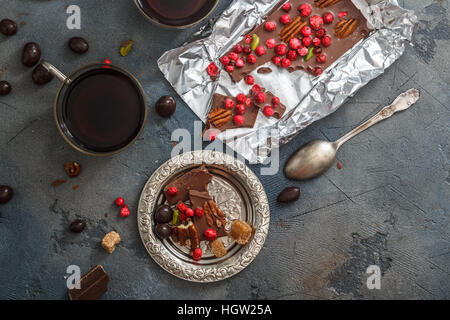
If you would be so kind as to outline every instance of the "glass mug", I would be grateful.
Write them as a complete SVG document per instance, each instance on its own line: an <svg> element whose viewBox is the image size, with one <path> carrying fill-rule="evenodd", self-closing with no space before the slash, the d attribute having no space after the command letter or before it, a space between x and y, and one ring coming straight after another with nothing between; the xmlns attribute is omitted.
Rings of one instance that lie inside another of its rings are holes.
<svg viewBox="0 0 450 320"><path fill-rule="evenodd" d="M111 155L120 152L135 142L144 128L148 115L147 104L144 91L138 80L131 74L122 68L111 64L101 63L87 65L66 76L50 63L43 61L42 65L62 82L54 101L54 115L58 130L66 142L77 150L88 155L101 156Z"/></svg>

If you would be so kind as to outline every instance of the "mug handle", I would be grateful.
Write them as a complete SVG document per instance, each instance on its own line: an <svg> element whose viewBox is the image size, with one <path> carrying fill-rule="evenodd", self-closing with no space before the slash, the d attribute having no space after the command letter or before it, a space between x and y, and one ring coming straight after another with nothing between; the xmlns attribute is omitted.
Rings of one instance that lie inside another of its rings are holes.
<svg viewBox="0 0 450 320"><path fill-rule="evenodd" d="M44 68L49 72L58 78L59 80L65 84L70 85L71 81L72 80L67 77L59 70L54 66L48 62L46 61L42 61L41 63Z"/></svg>

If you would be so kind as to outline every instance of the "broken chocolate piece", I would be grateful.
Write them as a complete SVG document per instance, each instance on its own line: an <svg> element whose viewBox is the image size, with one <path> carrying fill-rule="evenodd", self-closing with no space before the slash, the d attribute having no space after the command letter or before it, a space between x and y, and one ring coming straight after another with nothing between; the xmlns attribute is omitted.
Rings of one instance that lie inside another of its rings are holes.
<svg viewBox="0 0 450 320"><path fill-rule="evenodd" d="M197 208L203 208L204 203L209 200L213 200L212 199L208 192L206 191L189 190L189 199L191 203L192 209L194 210Z"/></svg>
<svg viewBox="0 0 450 320"><path fill-rule="evenodd" d="M275 106L271 105L272 100L275 96L269 91L265 91L264 87L263 89L262 87L262 92L264 92L266 96L265 103L261 103L257 102L254 98L254 105L261 109L262 111L268 105L273 107L274 112L273 117L277 119L280 119L283 115L286 109L286 106L281 103L275 107ZM249 94L253 97L256 93L251 90L250 90Z"/></svg>
<svg viewBox="0 0 450 320"><path fill-rule="evenodd" d="M347 37L353 33L356 29L358 25L358 20L356 19L344 19L339 21L336 25L335 29L335 33L337 37L342 39Z"/></svg>
<svg viewBox="0 0 450 320"><path fill-rule="evenodd" d="M316 6L320 8L324 8L332 5L337 3L342 0L314 0L315 7Z"/></svg>
<svg viewBox="0 0 450 320"><path fill-rule="evenodd" d="M96 300L100 298L107 290L107 285L109 282L109 278L103 267L101 265L97 265L92 269L85 275L80 279L80 289L72 288L68 289L68 295L70 300Z"/></svg>

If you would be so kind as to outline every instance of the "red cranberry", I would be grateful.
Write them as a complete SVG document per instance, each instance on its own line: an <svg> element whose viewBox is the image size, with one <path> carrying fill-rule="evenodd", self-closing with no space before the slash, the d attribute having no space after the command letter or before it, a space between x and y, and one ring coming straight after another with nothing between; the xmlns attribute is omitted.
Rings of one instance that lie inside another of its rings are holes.
<svg viewBox="0 0 450 320"><path fill-rule="evenodd" d="M214 141L216 139L217 133L215 130L211 129L207 130L207 131L205 135L207 140L208 141Z"/></svg>
<svg viewBox="0 0 450 320"><path fill-rule="evenodd" d="M287 12L288 12L290 11L292 6L291 5L288 1L287 3L283 4L282 9Z"/></svg>
<svg viewBox="0 0 450 320"><path fill-rule="evenodd" d="M304 37L302 40L302 44L306 47L307 47L311 46L312 42L312 39L308 37Z"/></svg>
<svg viewBox="0 0 450 320"><path fill-rule="evenodd" d="M346 16L348 15L348 11L342 11L338 13L338 17L341 19Z"/></svg>
<svg viewBox="0 0 450 320"><path fill-rule="evenodd" d="M251 98L246 98L245 102L245 106L247 107L251 107L253 104L253 102Z"/></svg>
<svg viewBox="0 0 450 320"><path fill-rule="evenodd" d="M304 56L306 56L308 52L308 48L304 46L301 46L297 51L299 55L303 57Z"/></svg>
<svg viewBox="0 0 450 320"><path fill-rule="evenodd" d="M236 64L235 62L236 67L241 68L244 66L244 60L242 58L238 58L240 59L236 60Z"/></svg>
<svg viewBox="0 0 450 320"><path fill-rule="evenodd" d="M244 79L245 82L249 85L253 85L254 83L254 77L250 75L247 75Z"/></svg>
<svg viewBox="0 0 450 320"><path fill-rule="evenodd" d="M220 61L223 66L226 66L230 64L230 58L226 56L225 56L221 58L220 57Z"/></svg>
<svg viewBox="0 0 450 320"><path fill-rule="evenodd" d="M323 69L319 67L316 67L314 70L314 75L317 76L318 76L323 73Z"/></svg>
<svg viewBox="0 0 450 320"><path fill-rule="evenodd" d="M275 39L271 38L270 38L266 40L266 44L267 48L271 49L275 47L276 43Z"/></svg>
<svg viewBox="0 0 450 320"><path fill-rule="evenodd" d="M239 57L237 53L233 52L231 52L228 56L231 60L236 61Z"/></svg>
<svg viewBox="0 0 450 320"><path fill-rule="evenodd" d="M184 213L187 208L187 207L184 203L180 202L177 206L177 208L180 212Z"/></svg>
<svg viewBox="0 0 450 320"><path fill-rule="evenodd" d="M278 106L280 103L280 99L277 97L275 95L272 99L272 103L274 106Z"/></svg>
<svg viewBox="0 0 450 320"><path fill-rule="evenodd" d="M315 54L319 54L322 53L322 48L320 47L316 47L313 49L313 53Z"/></svg>
<svg viewBox="0 0 450 320"><path fill-rule="evenodd" d="M252 51L251 47L250 46L246 46L243 48L243 52L246 54L250 54Z"/></svg>
<svg viewBox="0 0 450 320"><path fill-rule="evenodd" d="M287 14L283 15L280 18L280 23L284 24L285 25L289 24L291 20L290 16Z"/></svg>
<svg viewBox="0 0 450 320"><path fill-rule="evenodd" d="M217 234L215 230L211 228L210 228L208 229L204 232L204 234L205 238L210 241L212 241L216 239L217 238Z"/></svg>
<svg viewBox="0 0 450 320"><path fill-rule="evenodd" d="M318 16L319 15L315 15L310 18L310 24L313 29L317 30L323 27L323 21L322 17Z"/></svg>
<svg viewBox="0 0 450 320"><path fill-rule="evenodd" d="M320 28L320 29L316 31L316 36L321 38L322 37L326 35L326 29L322 28Z"/></svg>
<svg viewBox="0 0 450 320"><path fill-rule="evenodd" d="M260 46L256 48L256 54L260 56L264 55L266 51L266 49L262 46Z"/></svg>
<svg viewBox="0 0 450 320"><path fill-rule="evenodd" d="M326 47L328 47L331 43L331 38L329 36L325 36L321 39L323 40L321 41L323 46Z"/></svg>
<svg viewBox="0 0 450 320"><path fill-rule="evenodd" d="M286 54L287 50L287 46L284 44L278 44L275 48L275 52L277 55L282 56Z"/></svg>
<svg viewBox="0 0 450 320"><path fill-rule="evenodd" d="M322 15L323 19L323 20L325 24L331 24L333 22L334 18L333 14L329 12L326 13Z"/></svg>
<svg viewBox="0 0 450 320"><path fill-rule="evenodd" d="M127 205L126 205L122 207L120 211L120 215L123 217L128 217L130 215L130 211Z"/></svg>
<svg viewBox="0 0 450 320"><path fill-rule="evenodd" d="M266 30L270 32L275 30L276 29L276 25L275 22L271 21L269 21L264 24L266 25L264 25Z"/></svg>
<svg viewBox="0 0 450 320"><path fill-rule="evenodd" d="M234 123L238 126L241 126L244 122L244 117L241 115L235 115L233 118Z"/></svg>
<svg viewBox="0 0 450 320"><path fill-rule="evenodd" d="M244 37L244 41L246 44L250 44L253 40L252 36L251 35L247 35Z"/></svg>
<svg viewBox="0 0 450 320"><path fill-rule="evenodd" d="M204 214L204 210L201 208L199 207L195 209L195 212L194 212L197 217L202 217Z"/></svg>
<svg viewBox="0 0 450 320"><path fill-rule="evenodd" d="M119 207L122 207L124 204L125 203L124 198L120 197L119 197L115 199L115 205Z"/></svg>
<svg viewBox="0 0 450 320"><path fill-rule="evenodd" d="M260 92L262 91L260 90L262 90L260 85L256 84L254 85L253 86L251 90L255 93Z"/></svg>
<svg viewBox="0 0 450 320"><path fill-rule="evenodd" d="M316 37L315 36L312 40L312 42L315 47L319 47L321 45L321 41L320 38Z"/></svg>
<svg viewBox="0 0 450 320"><path fill-rule="evenodd" d="M264 103L266 99L266 95L262 92L258 92L255 96L255 100L259 103Z"/></svg>
<svg viewBox="0 0 450 320"><path fill-rule="evenodd" d="M325 63L326 61L326 55L323 53L322 53L318 55L317 54L316 61L319 63Z"/></svg>
<svg viewBox="0 0 450 320"><path fill-rule="evenodd" d="M284 68L288 68L291 64L291 60L290 60L287 58L283 58L281 62L281 66Z"/></svg>
<svg viewBox="0 0 450 320"><path fill-rule="evenodd" d="M290 48L295 50L299 48L301 45L301 41L297 38L293 37L295 38L292 38L289 42L289 44Z"/></svg>
<svg viewBox="0 0 450 320"><path fill-rule="evenodd" d="M274 111L272 107L270 106L266 106L263 111L264 115L268 117L271 117L274 113Z"/></svg>
<svg viewBox="0 0 450 320"><path fill-rule="evenodd" d="M312 31L310 27L308 26L306 26L301 29L301 34L305 37L309 37L312 33Z"/></svg>
<svg viewBox="0 0 450 320"><path fill-rule="evenodd" d="M297 57L297 52L294 50L289 50L286 56L289 60L294 61Z"/></svg>
<svg viewBox="0 0 450 320"><path fill-rule="evenodd" d="M246 96L242 93L238 94L236 97L236 101L239 103L244 103L246 98Z"/></svg>
<svg viewBox="0 0 450 320"><path fill-rule="evenodd" d="M187 217L192 217L194 216L194 212L191 208L187 208L184 213Z"/></svg>
<svg viewBox="0 0 450 320"><path fill-rule="evenodd" d="M213 78L219 76L220 72L219 68L217 66L214 62L212 62L208 65L207 70L207 72L210 77Z"/></svg>
<svg viewBox="0 0 450 320"><path fill-rule="evenodd" d="M311 13L312 9L311 8L308 4L303 4L298 7L298 11L300 12L300 16L304 17L308 17Z"/></svg>
<svg viewBox="0 0 450 320"><path fill-rule="evenodd" d="M251 64L254 64L256 61L256 56L251 54L247 57L247 62Z"/></svg>
<svg viewBox="0 0 450 320"><path fill-rule="evenodd" d="M224 103L224 107L228 109L230 109L234 108L235 103L234 102L232 99L228 98L226 98Z"/></svg>
<svg viewBox="0 0 450 320"><path fill-rule="evenodd" d="M279 56L275 56L272 58L272 62L276 65L279 65L281 62L281 58Z"/></svg>
<svg viewBox="0 0 450 320"><path fill-rule="evenodd" d="M230 65L227 65L225 68L227 72L232 73L234 70L234 66Z"/></svg>
<svg viewBox="0 0 450 320"><path fill-rule="evenodd" d="M201 259L202 255L202 250L201 248L197 248L195 249L194 249L192 254L192 258L197 261Z"/></svg>
<svg viewBox="0 0 450 320"><path fill-rule="evenodd" d="M238 44L237 44L233 47L233 51L236 53L242 53L243 49L242 45Z"/></svg>
<svg viewBox="0 0 450 320"><path fill-rule="evenodd" d="M245 113L246 109L246 106L242 103L238 104L237 103L235 110L236 108L236 113L241 115Z"/></svg>

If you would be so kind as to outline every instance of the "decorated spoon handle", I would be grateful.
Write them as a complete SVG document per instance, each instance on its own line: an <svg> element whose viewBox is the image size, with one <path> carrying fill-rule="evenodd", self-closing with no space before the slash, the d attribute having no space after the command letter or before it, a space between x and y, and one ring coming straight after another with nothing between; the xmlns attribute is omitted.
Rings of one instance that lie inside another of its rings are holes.
<svg viewBox="0 0 450 320"><path fill-rule="evenodd" d="M412 88L401 94L389 105L385 107L379 112L368 120L363 123L333 143L336 145L336 150L345 142L356 135L377 123L392 116L396 112L404 110L408 108L418 100L419 96L419 90Z"/></svg>

